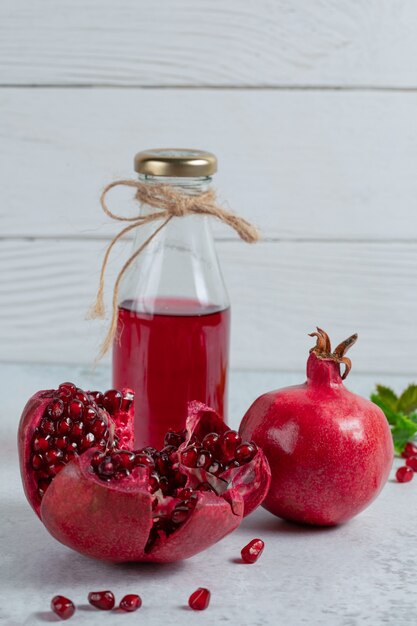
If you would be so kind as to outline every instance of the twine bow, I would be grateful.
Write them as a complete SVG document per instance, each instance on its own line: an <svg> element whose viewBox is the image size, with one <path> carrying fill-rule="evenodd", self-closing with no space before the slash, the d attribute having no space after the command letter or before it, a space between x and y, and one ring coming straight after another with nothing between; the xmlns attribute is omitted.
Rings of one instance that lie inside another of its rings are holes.
<svg viewBox="0 0 417 626"><path fill-rule="evenodd" d="M256 228L244 219L221 207L217 204L215 191L210 190L197 195L185 195L170 185L160 184L147 185L135 180L126 179L112 182L105 187L100 198L101 207L108 216L117 221L130 223L117 234L110 243L105 253L101 269L98 289L95 301L89 313L91 319L101 318L105 317L104 296L104 277L109 257L112 249L116 243L129 232L146 224L158 220L163 221L137 250L130 257L124 264L118 275L113 289L112 306L112 319L107 333L97 358L99 359L106 354L113 340L117 327L118 305L118 298L120 283L125 273L135 260L173 217L180 217L193 214L213 216L225 223L236 231L242 240L248 243L255 243L260 236ZM155 212L134 217L126 217L115 214L107 207L106 196L111 189L118 186L131 187L136 189L135 199L142 205L147 205L155 208Z"/></svg>

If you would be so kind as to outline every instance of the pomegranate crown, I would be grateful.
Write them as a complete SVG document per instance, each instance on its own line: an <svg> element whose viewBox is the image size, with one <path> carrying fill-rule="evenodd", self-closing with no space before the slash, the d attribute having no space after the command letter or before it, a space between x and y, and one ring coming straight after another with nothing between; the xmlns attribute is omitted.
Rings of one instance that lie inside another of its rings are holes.
<svg viewBox="0 0 417 626"><path fill-rule="evenodd" d="M358 334L356 333L352 335L338 345L332 352L330 339L327 333L318 327L317 328L316 332L310 333L309 336L316 337L316 345L310 349L309 353L313 353L320 359L330 359L340 364L342 363L346 366L342 376L343 381L348 375L352 366L351 360L345 356L346 352L352 347L357 340Z"/></svg>

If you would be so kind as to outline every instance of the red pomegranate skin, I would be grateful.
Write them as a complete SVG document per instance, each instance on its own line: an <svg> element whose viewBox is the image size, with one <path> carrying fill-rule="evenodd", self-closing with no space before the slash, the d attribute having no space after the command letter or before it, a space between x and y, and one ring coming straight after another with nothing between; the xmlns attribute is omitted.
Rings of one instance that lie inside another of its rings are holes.
<svg viewBox="0 0 417 626"><path fill-rule="evenodd" d="M321 358L312 351L307 362L307 383L265 393L255 401L244 416L239 432L243 438L252 440L262 448L269 462L272 476L270 489L263 503L264 507L272 513L284 519L307 524L331 526L346 522L370 504L379 493L387 480L393 462L393 441L387 421L382 411L375 404L347 390L340 375L340 364L331 359Z"/></svg>

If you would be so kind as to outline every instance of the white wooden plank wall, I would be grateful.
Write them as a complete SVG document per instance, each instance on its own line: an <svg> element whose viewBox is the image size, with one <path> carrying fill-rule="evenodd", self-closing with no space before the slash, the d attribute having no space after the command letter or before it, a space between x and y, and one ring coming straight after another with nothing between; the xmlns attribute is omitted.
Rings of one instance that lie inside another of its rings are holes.
<svg viewBox="0 0 417 626"><path fill-rule="evenodd" d="M218 246L233 301L233 366L242 368L302 369L309 341L305 335L318 323L329 329L337 340L356 330L362 335L355 354L356 371L416 376L417 322L417 4L412 0L316 0L312 1L162 0L154 4L142 0L3 0L0 4L0 360L15 361L92 362L103 327L83 319L96 285L100 254L115 230L99 212L98 197L101 187L116 176L130 176L133 153L142 148L175 145L207 148L218 154L221 168L215 182L222 198L261 228L265 240L249 249L224 227L215 227ZM115 207L132 206L126 195L114 197ZM128 252L122 245L119 259Z"/></svg>

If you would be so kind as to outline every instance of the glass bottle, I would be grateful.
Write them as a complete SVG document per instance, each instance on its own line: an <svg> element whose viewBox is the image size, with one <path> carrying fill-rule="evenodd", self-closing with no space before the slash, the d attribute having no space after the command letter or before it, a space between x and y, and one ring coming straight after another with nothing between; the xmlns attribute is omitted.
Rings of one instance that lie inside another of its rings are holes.
<svg viewBox="0 0 417 626"><path fill-rule="evenodd" d="M230 304L215 249L209 218L204 215L188 215L172 218L136 259L124 276L120 289L117 333L113 345L113 384L115 388L130 387L135 391L135 447L161 447L167 429L178 430L184 428L188 401L200 400L213 408L226 419L230 321ZM169 149L141 152L136 155L134 163L141 182L147 185L161 183L173 186L184 194L200 194L210 188L212 174L217 170L217 161L214 155L202 151ZM134 251L155 231L160 222L152 222L137 229L134 244ZM142 214L156 211L154 207L142 206Z"/></svg>

